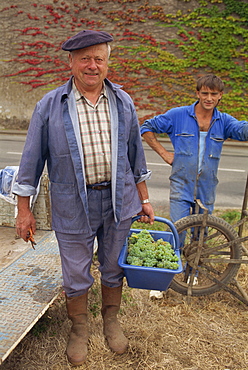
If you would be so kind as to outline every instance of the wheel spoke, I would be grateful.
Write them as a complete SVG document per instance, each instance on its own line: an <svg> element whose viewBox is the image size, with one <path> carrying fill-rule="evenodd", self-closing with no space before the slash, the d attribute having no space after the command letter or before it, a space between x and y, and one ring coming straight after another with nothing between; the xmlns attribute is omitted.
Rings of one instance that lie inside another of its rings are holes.
<svg viewBox="0 0 248 370"><path fill-rule="evenodd" d="M191 281L191 287L192 295L201 295L210 294L221 289L224 284L228 284L236 275L241 262L241 244L237 242L239 236L234 229L227 223L223 220L208 214L206 227L202 230L203 215L191 215L180 220L175 223L182 244L181 251L181 256L184 269L183 273L175 275L171 284L171 288L183 294L187 294L189 285L189 281ZM193 279L189 279L192 273L197 277L194 281L197 281L197 285L194 285ZM199 243L200 231L203 238ZM221 284L217 284L218 280Z"/></svg>

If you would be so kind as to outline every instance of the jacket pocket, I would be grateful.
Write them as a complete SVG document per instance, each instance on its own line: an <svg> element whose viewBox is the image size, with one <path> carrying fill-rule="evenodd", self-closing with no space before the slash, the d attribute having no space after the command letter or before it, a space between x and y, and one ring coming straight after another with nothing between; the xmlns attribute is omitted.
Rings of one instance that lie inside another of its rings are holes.
<svg viewBox="0 0 248 370"><path fill-rule="evenodd" d="M224 139L220 137L212 137L214 136L210 137L209 157L211 158L220 159L222 148L224 141Z"/></svg>
<svg viewBox="0 0 248 370"><path fill-rule="evenodd" d="M196 144L195 139L195 135L190 133L181 133L175 135L175 152L176 154L192 156L193 155L193 151Z"/></svg>
<svg viewBox="0 0 248 370"><path fill-rule="evenodd" d="M73 184L68 184L51 182L51 197L52 209L53 217L57 217L66 219L70 219L70 220L76 217L76 196L75 185Z"/></svg>
<svg viewBox="0 0 248 370"><path fill-rule="evenodd" d="M132 173L131 167L126 173L125 185L124 189L125 203L128 204L132 202L134 195L134 194L136 191L136 186L134 180L133 171Z"/></svg>

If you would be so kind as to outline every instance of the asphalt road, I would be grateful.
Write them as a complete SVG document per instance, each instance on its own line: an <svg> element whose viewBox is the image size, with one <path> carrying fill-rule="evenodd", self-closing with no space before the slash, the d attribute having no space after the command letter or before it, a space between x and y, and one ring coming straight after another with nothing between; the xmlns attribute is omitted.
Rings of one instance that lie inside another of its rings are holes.
<svg viewBox="0 0 248 370"><path fill-rule="evenodd" d="M225 145L223 149L218 172L219 183L217 188L217 192L215 205L215 209L232 208L242 209L242 207L248 172L248 146L245 142L245 145L234 145L233 143L230 145ZM169 178L171 170L171 167L167 164L145 143L144 145L148 168L152 171L152 178L147 182L151 199L157 207L168 208L169 204ZM165 142L163 144L167 150L172 150L171 143Z"/></svg>
<svg viewBox="0 0 248 370"><path fill-rule="evenodd" d="M248 171L248 144L244 143L236 145L232 142L231 145L224 145L218 173L219 181L217 189L217 195L215 208L234 208L241 209L242 206ZM163 162L159 156L144 143L145 151L148 167L152 172L152 178L147 182L151 201L157 208L163 209L163 212L167 212L169 204L169 186L170 166ZM19 165L19 163L25 140L25 135L5 134L0 134L0 170L10 165ZM171 144L167 142L162 143L168 150L172 150Z"/></svg>

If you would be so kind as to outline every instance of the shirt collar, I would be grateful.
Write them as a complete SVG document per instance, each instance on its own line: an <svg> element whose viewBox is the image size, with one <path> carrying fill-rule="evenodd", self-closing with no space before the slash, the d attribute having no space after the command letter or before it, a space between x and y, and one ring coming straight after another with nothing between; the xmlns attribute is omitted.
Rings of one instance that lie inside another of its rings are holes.
<svg viewBox="0 0 248 370"><path fill-rule="evenodd" d="M77 88L75 84L74 77L73 79L72 87L75 97L76 101L80 100L82 97L86 99L87 100L83 94L81 94L81 93ZM107 95L105 83L103 80L103 86L102 90L100 94L100 96L103 95L106 99L107 97Z"/></svg>

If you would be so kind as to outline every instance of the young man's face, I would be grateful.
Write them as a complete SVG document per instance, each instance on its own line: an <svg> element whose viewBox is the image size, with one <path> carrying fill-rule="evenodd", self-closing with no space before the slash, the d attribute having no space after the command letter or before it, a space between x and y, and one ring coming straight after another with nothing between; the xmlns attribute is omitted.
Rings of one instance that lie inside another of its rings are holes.
<svg viewBox="0 0 248 370"><path fill-rule="evenodd" d="M92 46L72 52L69 56L70 66L75 79L76 87L82 92L91 90L92 91L102 86L103 80L106 78L108 70L108 49L107 44L100 44Z"/></svg>
<svg viewBox="0 0 248 370"><path fill-rule="evenodd" d="M209 88L204 86L200 89L201 90L196 92L197 96L198 100L199 98L199 103L202 109L203 108L205 110L213 110L218 104L223 94L224 93L216 90L212 90Z"/></svg>

